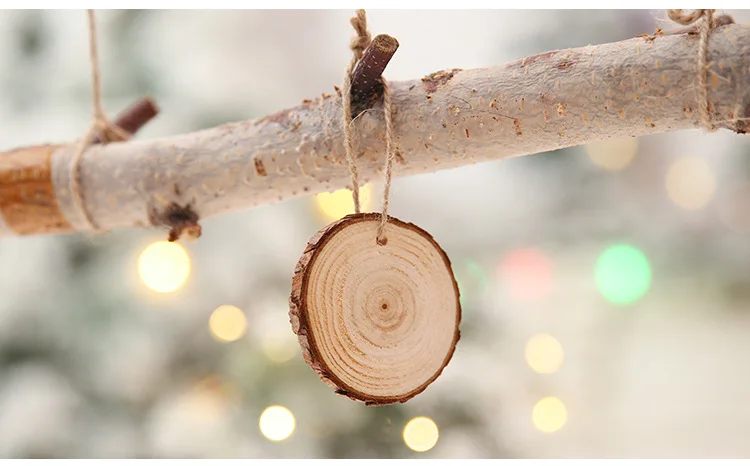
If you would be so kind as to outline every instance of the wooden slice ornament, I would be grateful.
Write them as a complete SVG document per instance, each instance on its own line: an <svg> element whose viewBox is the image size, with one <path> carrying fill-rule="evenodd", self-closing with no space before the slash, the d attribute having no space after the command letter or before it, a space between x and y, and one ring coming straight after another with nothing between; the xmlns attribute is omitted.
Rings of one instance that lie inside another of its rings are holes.
<svg viewBox="0 0 750 466"><path fill-rule="evenodd" d="M386 245L379 245L375 239L380 217L376 212L349 215L327 226L310 240L293 278L290 317L294 331L298 336L304 359L338 393L369 404L388 404L407 401L423 391L438 377L451 359L458 341L461 312L458 289L448 256L428 233L415 225L390 217Z"/></svg>
<svg viewBox="0 0 750 466"><path fill-rule="evenodd" d="M385 183L381 213L360 213L358 194L358 176L349 129L351 118L351 74L369 41L364 10L358 10L351 23L360 36L351 42L354 56L347 70L342 91L346 154L350 169L355 213L329 224L310 239L295 271L290 299L290 322L301 346L303 357L324 382L341 394L369 405L383 405L404 402L421 393L438 378L453 356L460 334L461 307L458 288L448 256L430 234L416 225L387 216L394 151L390 90L383 78L383 91L386 128L386 144Z"/></svg>

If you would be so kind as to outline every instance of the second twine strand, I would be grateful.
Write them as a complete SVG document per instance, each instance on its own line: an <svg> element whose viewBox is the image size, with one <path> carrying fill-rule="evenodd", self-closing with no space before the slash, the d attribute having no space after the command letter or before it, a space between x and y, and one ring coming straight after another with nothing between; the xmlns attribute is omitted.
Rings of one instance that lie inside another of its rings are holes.
<svg viewBox="0 0 750 466"><path fill-rule="evenodd" d="M355 213L359 214L361 210L359 195L359 173L354 154L355 148L352 125L351 84L354 69L372 39L368 29L365 9L356 10L356 16L350 20L357 34L351 41L350 46L353 54L346 71L342 90L343 108L344 113L343 118L345 150L351 178L353 203L354 203ZM385 245L387 241L385 230L388 218L388 211L393 162L395 157L394 146L392 101L390 89L385 78L381 76L383 91L386 133L385 132L386 148L385 175L381 219L377 229L376 240L379 245Z"/></svg>

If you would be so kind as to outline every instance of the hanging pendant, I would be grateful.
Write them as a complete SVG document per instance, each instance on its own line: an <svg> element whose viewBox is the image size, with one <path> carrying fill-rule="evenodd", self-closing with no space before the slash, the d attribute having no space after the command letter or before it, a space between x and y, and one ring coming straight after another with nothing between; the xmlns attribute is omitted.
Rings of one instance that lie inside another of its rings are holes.
<svg viewBox="0 0 750 466"><path fill-rule="evenodd" d="M357 16L350 21L358 34L350 46L354 54L346 73L342 89L344 147L349 168L355 213L330 224L310 239L295 269L290 300L290 321L301 346L304 359L323 380L340 394L369 405L384 405L407 401L425 390L440 375L451 359L460 336L461 310L458 287L447 255L427 231L387 215L393 164L396 152L393 105L387 80L381 76L385 130L386 153L382 213L360 213L358 172L353 143L351 102L352 74L360 57L372 49L364 10L357 10ZM365 69L379 69L365 65Z"/></svg>
<svg viewBox="0 0 750 466"><path fill-rule="evenodd" d="M451 359L460 336L459 329L461 314L458 288L448 256L428 233L415 225L389 216L387 242L380 246L375 239L381 216L375 212L349 215L327 226L311 238L295 270L290 301L290 321L300 343L304 359L335 392L373 406L407 401L425 390L441 373Z"/></svg>

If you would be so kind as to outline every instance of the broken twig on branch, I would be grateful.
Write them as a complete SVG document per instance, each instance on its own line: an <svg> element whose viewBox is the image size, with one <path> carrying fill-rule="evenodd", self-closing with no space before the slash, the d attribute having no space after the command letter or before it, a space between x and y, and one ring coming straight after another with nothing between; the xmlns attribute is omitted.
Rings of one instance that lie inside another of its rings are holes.
<svg viewBox="0 0 750 466"><path fill-rule="evenodd" d="M400 45L395 38L382 34L375 37L365 50L352 75L351 93L352 111L354 117L371 106L382 94L383 88L381 77L383 72Z"/></svg>
<svg viewBox="0 0 750 466"><path fill-rule="evenodd" d="M158 114L159 110L156 104L149 98L142 98L136 102L130 107L116 116L115 125L129 134L133 135ZM93 144L97 144L102 142L102 135L97 135L93 140Z"/></svg>

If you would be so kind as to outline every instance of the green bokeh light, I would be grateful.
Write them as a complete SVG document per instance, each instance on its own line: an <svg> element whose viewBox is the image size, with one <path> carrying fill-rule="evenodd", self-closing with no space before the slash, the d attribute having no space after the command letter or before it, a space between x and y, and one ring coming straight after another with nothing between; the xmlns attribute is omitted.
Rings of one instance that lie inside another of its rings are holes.
<svg viewBox="0 0 750 466"><path fill-rule="evenodd" d="M484 268L476 260L470 259L463 260L460 266L456 267L454 275L460 292L460 303L462 307L470 303L475 302L477 296L486 291L489 285L489 278Z"/></svg>
<svg viewBox="0 0 750 466"><path fill-rule="evenodd" d="M644 253L635 247L624 244L619 244L607 248L599 257L596 267L596 280L598 289L605 299L615 305L624 306L630 305L641 299L646 293L650 287L652 276L650 265Z"/></svg>
<svg viewBox="0 0 750 466"><path fill-rule="evenodd" d="M468 260L465 266L470 276L477 282L479 286L481 291L485 290L488 284L489 280L485 271L481 265L477 262L473 260Z"/></svg>

